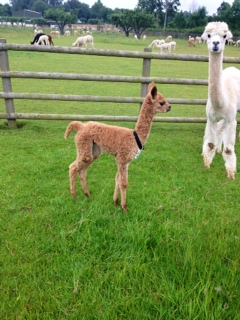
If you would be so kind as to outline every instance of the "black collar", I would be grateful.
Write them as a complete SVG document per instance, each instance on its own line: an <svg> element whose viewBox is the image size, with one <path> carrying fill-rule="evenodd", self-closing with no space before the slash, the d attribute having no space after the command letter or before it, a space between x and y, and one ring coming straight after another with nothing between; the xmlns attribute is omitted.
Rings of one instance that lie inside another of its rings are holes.
<svg viewBox="0 0 240 320"><path fill-rule="evenodd" d="M133 131L134 136L137 144L140 150L144 150L144 146L142 144L136 131Z"/></svg>

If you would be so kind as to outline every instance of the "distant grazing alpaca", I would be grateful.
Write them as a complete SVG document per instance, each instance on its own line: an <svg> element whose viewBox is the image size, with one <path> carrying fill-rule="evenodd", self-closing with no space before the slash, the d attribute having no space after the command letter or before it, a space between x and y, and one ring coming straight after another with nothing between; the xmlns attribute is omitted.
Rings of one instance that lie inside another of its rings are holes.
<svg viewBox="0 0 240 320"><path fill-rule="evenodd" d="M54 30L50 32L50 36L55 37L61 38L60 37L60 32L58 30Z"/></svg>
<svg viewBox="0 0 240 320"><path fill-rule="evenodd" d="M48 36L46 35L41 35L38 40L38 41L33 44L37 45L50 45Z"/></svg>
<svg viewBox="0 0 240 320"><path fill-rule="evenodd" d="M222 153L227 173L228 179L235 179L236 167L235 141L236 137L236 128L237 124L236 117L237 111L240 110L240 70L234 67L229 67L222 71L223 53L226 40L232 37L227 24L223 22L210 22L206 27L202 37L207 42L209 53L209 72L208 95L208 99L206 107L207 118L202 155L204 160L204 166L209 169L216 152Z"/></svg>
<svg viewBox="0 0 240 320"><path fill-rule="evenodd" d="M237 40L236 44L235 45L236 47L240 47L240 40Z"/></svg>
<svg viewBox="0 0 240 320"><path fill-rule="evenodd" d="M67 30L66 32L65 30L64 36L71 36L71 31Z"/></svg>
<svg viewBox="0 0 240 320"><path fill-rule="evenodd" d="M165 43L165 40L161 39L163 40L156 39L152 41L152 43L147 47L151 48L152 47L153 48Z"/></svg>
<svg viewBox="0 0 240 320"><path fill-rule="evenodd" d="M36 34L32 42L30 42L30 44L34 44L38 42L39 38L43 35L47 35L44 33L39 33L37 34Z"/></svg>
<svg viewBox="0 0 240 320"><path fill-rule="evenodd" d="M195 39L193 37L189 36L188 43L189 46L191 47L195 47Z"/></svg>
<svg viewBox="0 0 240 320"><path fill-rule="evenodd" d="M86 36L78 37L77 40L71 45L75 47L76 46L82 47L84 45L86 47L87 47L87 43L89 43L93 49L94 47L94 43L93 36L89 35L84 35Z"/></svg>
<svg viewBox="0 0 240 320"><path fill-rule="evenodd" d="M174 41L172 41L168 43L171 45L172 50L176 50L176 42Z"/></svg>
<svg viewBox="0 0 240 320"><path fill-rule="evenodd" d="M40 33L42 34L37 34L32 42L30 42L31 44L38 45L50 45L54 46L53 39L52 41L52 37L53 36L44 34Z"/></svg>
<svg viewBox="0 0 240 320"><path fill-rule="evenodd" d="M168 52L169 53L171 53L172 49L172 47L171 43L165 43L155 46L160 49L160 53L163 53L164 51L164 50Z"/></svg>
<svg viewBox="0 0 240 320"><path fill-rule="evenodd" d="M202 38L200 36L196 36L195 41L196 39L196 43L201 44L202 42Z"/></svg>
<svg viewBox="0 0 240 320"><path fill-rule="evenodd" d="M235 41L233 39L229 39L228 42L229 47L231 45L235 45Z"/></svg>
<svg viewBox="0 0 240 320"><path fill-rule="evenodd" d="M116 159L118 170L116 177L114 200L115 205L118 205L119 197L119 193L121 193L121 203L123 211L127 214L127 207L126 194L128 183L128 167L133 160L138 157L144 145L147 141L151 130L153 119L156 113L162 113L170 111L171 107L165 99L163 95L159 93L155 84L151 83L149 87L147 95L140 110L140 114L134 131L133 129L116 126L112 126L97 122L91 122L85 123L74 121L70 123L65 133L66 140L72 131L77 131L75 139L77 150L77 158L69 167L71 194L76 198L76 178L78 173L85 193L89 197L91 196L88 187L86 178L88 169L94 160L100 157L103 151L114 156Z"/></svg>

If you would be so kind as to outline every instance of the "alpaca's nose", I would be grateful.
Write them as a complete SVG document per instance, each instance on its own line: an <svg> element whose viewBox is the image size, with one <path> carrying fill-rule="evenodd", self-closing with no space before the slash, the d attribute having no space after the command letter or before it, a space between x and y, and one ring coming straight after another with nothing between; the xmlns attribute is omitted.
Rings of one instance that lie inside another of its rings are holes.
<svg viewBox="0 0 240 320"><path fill-rule="evenodd" d="M212 50L218 52L219 50L219 46L220 42L218 41L213 41L212 45L213 43L213 47Z"/></svg>

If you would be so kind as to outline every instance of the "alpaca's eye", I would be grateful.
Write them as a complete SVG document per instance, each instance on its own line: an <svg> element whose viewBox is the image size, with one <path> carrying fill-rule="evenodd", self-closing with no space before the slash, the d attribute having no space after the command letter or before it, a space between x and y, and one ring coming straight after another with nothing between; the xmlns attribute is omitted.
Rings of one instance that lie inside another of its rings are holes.
<svg viewBox="0 0 240 320"><path fill-rule="evenodd" d="M223 38L224 38L225 40L226 36L225 34Z"/></svg>
<svg viewBox="0 0 240 320"><path fill-rule="evenodd" d="M210 36L212 35L208 34L208 38L212 37Z"/></svg>
<svg viewBox="0 0 240 320"><path fill-rule="evenodd" d="M160 105L163 106L164 106L165 102L161 102Z"/></svg>

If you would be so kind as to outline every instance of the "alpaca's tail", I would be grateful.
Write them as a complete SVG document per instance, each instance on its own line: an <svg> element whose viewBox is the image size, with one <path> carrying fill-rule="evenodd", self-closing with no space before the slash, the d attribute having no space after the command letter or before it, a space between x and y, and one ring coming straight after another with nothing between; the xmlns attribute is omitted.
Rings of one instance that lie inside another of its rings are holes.
<svg viewBox="0 0 240 320"><path fill-rule="evenodd" d="M64 136L66 140L67 138L68 140L68 138L72 131L76 131L76 132L83 129L84 125L85 124L79 121L74 121L70 123L67 128Z"/></svg>
<svg viewBox="0 0 240 320"><path fill-rule="evenodd" d="M77 40L76 42L72 43L73 48L74 47L77 46Z"/></svg>

